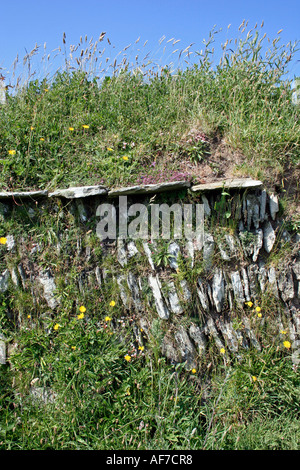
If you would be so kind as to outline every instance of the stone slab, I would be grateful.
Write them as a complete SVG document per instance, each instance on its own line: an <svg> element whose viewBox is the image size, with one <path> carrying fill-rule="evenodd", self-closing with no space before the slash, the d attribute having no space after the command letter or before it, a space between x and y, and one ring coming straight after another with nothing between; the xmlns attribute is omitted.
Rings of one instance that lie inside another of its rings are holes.
<svg viewBox="0 0 300 470"><path fill-rule="evenodd" d="M250 178L239 178L237 179L230 179L217 181L217 182L195 185L191 187L191 191L195 192L202 191L209 191L222 189L241 188L253 188L258 187L264 185L260 180L254 180Z"/></svg>
<svg viewBox="0 0 300 470"><path fill-rule="evenodd" d="M75 199L87 197L92 196L105 195L109 192L108 191L106 187L97 185L98 186L87 186L71 187L64 189L58 189L48 194L49 197L63 197L69 199Z"/></svg>
<svg viewBox="0 0 300 470"><path fill-rule="evenodd" d="M156 184L139 185L128 187L114 188L109 191L108 194L109 197L116 197L124 195L132 195L152 193L156 193L168 191L177 190L184 188L189 188L191 185L191 183L187 181L176 181L174 182L168 182Z"/></svg>
<svg viewBox="0 0 300 470"><path fill-rule="evenodd" d="M43 197L47 197L48 195L48 191L46 190L38 190L36 191L22 191L8 192L4 191L0 192L0 199L5 199L22 198L29 198L33 199Z"/></svg>

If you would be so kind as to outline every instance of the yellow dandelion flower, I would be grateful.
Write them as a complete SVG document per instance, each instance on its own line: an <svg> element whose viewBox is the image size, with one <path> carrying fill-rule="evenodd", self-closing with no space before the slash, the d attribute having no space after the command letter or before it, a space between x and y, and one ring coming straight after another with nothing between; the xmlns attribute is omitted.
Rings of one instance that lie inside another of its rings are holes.
<svg viewBox="0 0 300 470"><path fill-rule="evenodd" d="M114 307L116 305L115 301L111 301L109 305L112 307Z"/></svg>
<svg viewBox="0 0 300 470"><path fill-rule="evenodd" d="M34 126L32 126L31 125L30 130L34 130Z"/></svg>
<svg viewBox="0 0 300 470"><path fill-rule="evenodd" d="M86 309L83 305L79 307L79 311L82 313L85 313L86 311Z"/></svg>
<svg viewBox="0 0 300 470"><path fill-rule="evenodd" d="M108 152L109 151L113 151L113 149L109 147L107 147Z"/></svg>
<svg viewBox="0 0 300 470"><path fill-rule="evenodd" d="M140 330L142 333L144 331L142 327Z"/></svg>
<svg viewBox="0 0 300 470"><path fill-rule="evenodd" d="M221 347L220 352L222 355L225 354L225 350L226 349L222 348Z"/></svg>
<svg viewBox="0 0 300 470"><path fill-rule="evenodd" d="M44 138L40 138L40 141L44 141L45 139Z"/></svg>
<svg viewBox="0 0 300 470"><path fill-rule="evenodd" d="M261 311L261 307L258 306L255 308L256 312L260 312Z"/></svg>
<svg viewBox="0 0 300 470"><path fill-rule="evenodd" d="M196 369L194 367L191 372L194 374L196 373Z"/></svg>
<svg viewBox="0 0 300 470"><path fill-rule="evenodd" d="M77 315L78 320L79 319L83 319L84 317L84 313L79 313L81 314Z"/></svg>
<svg viewBox="0 0 300 470"><path fill-rule="evenodd" d="M89 129L89 125L83 125L82 127L85 129Z"/></svg>
<svg viewBox="0 0 300 470"><path fill-rule="evenodd" d="M130 362L131 360L131 356L129 355L125 355L124 357L127 362Z"/></svg>
<svg viewBox="0 0 300 470"><path fill-rule="evenodd" d="M54 325L54 330L58 330L59 328L60 326L61 328L61 325L57 323L57 324Z"/></svg>
<svg viewBox="0 0 300 470"><path fill-rule="evenodd" d="M16 150L9 150L8 153L10 155L15 155L16 154Z"/></svg>
<svg viewBox="0 0 300 470"><path fill-rule="evenodd" d="M45 88L44 91L47 92L48 92L48 88Z"/></svg>
<svg viewBox="0 0 300 470"><path fill-rule="evenodd" d="M245 303L247 306L252 307L253 305L254 304L250 301L249 301Z"/></svg>
<svg viewBox="0 0 300 470"><path fill-rule="evenodd" d="M0 244L5 245L7 243L7 239L4 237L0 237Z"/></svg>
<svg viewBox="0 0 300 470"><path fill-rule="evenodd" d="M285 348L290 349L291 347L291 343L288 341L284 341L283 344Z"/></svg>
<svg viewBox="0 0 300 470"><path fill-rule="evenodd" d="M256 376L252 376L253 383L254 382L258 379L257 378Z"/></svg>
<svg viewBox="0 0 300 470"><path fill-rule="evenodd" d="M31 315L27 315L27 318L30 319L31 317Z"/></svg>
<svg viewBox="0 0 300 470"><path fill-rule="evenodd" d="M257 317L261 318L263 316L261 315L263 314L259 313L258 312Z"/></svg>
<svg viewBox="0 0 300 470"><path fill-rule="evenodd" d="M111 318L108 316L106 316L105 319L106 322L111 321Z"/></svg>
<svg viewBox="0 0 300 470"><path fill-rule="evenodd" d="M69 127L69 131L74 131L74 127Z"/></svg>
<svg viewBox="0 0 300 470"><path fill-rule="evenodd" d="M124 161L128 161L128 156L124 156L122 157Z"/></svg>
<svg viewBox="0 0 300 470"><path fill-rule="evenodd" d="M281 330L280 333L285 335L286 333L287 335L287 331L285 330Z"/></svg>
<svg viewBox="0 0 300 470"><path fill-rule="evenodd" d="M72 346L71 348L72 350L76 350L76 346Z"/></svg>
<svg viewBox="0 0 300 470"><path fill-rule="evenodd" d="M137 348L141 351L145 350L144 349L144 346L140 346Z"/></svg>

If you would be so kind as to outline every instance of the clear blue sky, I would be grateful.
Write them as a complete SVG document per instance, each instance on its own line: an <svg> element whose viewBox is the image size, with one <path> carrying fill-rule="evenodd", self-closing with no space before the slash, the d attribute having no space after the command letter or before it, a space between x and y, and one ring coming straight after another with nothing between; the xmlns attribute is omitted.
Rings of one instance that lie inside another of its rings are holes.
<svg viewBox="0 0 300 470"><path fill-rule="evenodd" d="M104 30L112 45L110 53L117 55L123 48L141 37L139 44L134 46L135 51L148 39L148 48L162 59L162 46L159 46L159 38L166 36L165 42L170 38L180 39L179 47L185 47L194 42L193 49L200 50L203 46L202 42L214 25L223 30L219 37L223 39L227 37L237 37L239 33L238 28L243 19L249 20L249 28L264 21L263 31L272 39L277 35L278 30L283 29L281 36L282 43L299 40L300 24L300 0L149 0L9 0L0 0L1 25L0 30L0 65L5 71L10 70L17 53L21 59L36 43L42 47L46 42L48 53L62 44L62 34L66 32L67 46L78 43L80 36L97 39ZM289 78L300 75L300 55L298 52L290 68ZM226 29L231 24L230 31ZM172 46L170 46L171 59ZM170 60L170 56L165 58Z"/></svg>

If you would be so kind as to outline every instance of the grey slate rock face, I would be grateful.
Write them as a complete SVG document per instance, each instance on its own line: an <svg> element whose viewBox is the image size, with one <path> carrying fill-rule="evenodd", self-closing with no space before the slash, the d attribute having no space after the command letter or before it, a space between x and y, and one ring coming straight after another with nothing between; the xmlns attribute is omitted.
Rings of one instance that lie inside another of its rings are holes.
<svg viewBox="0 0 300 470"><path fill-rule="evenodd" d="M170 282L168 285L169 291L169 296L168 298L170 306L171 309L174 314L180 314L184 311L180 303L176 290L174 282Z"/></svg>
<svg viewBox="0 0 300 470"><path fill-rule="evenodd" d="M124 306L127 308L129 307L129 299L126 291L123 285L123 284L126 279L124 275L118 275L116 279L119 287L120 296Z"/></svg>
<svg viewBox="0 0 300 470"><path fill-rule="evenodd" d="M117 257L120 264L123 268L127 263L127 255L125 243L123 239L118 239L117 242Z"/></svg>
<svg viewBox="0 0 300 470"><path fill-rule="evenodd" d="M150 265L153 271L154 270L155 270L154 262L153 262L151 249L150 248L147 242L143 242L142 244L144 249L144 251L148 259Z"/></svg>
<svg viewBox="0 0 300 470"><path fill-rule="evenodd" d="M198 283L197 292L198 296L203 309L207 312L211 311L210 310L210 307L208 295L208 286L206 282L205 284L200 280L202 279L198 279L197 285Z"/></svg>
<svg viewBox="0 0 300 470"><path fill-rule="evenodd" d="M140 298L140 292L137 279L136 278L134 274L130 271L128 272L127 281L127 285L131 292L132 298L133 303L137 311L142 311L143 307Z"/></svg>
<svg viewBox="0 0 300 470"><path fill-rule="evenodd" d="M211 215L211 211L210 207L209 202L205 195L204 194L200 197L202 198L202 202L204 206L204 214L209 217Z"/></svg>
<svg viewBox="0 0 300 470"><path fill-rule="evenodd" d="M187 281L184 278L181 282L180 280L180 285L182 292L184 301L190 301L192 297L191 293L189 289Z"/></svg>
<svg viewBox="0 0 300 470"><path fill-rule="evenodd" d="M245 315L242 319L244 326L244 330L252 345L254 347L259 351L261 351L261 347L259 342L253 332L251 328L250 322L249 320Z"/></svg>
<svg viewBox="0 0 300 470"><path fill-rule="evenodd" d="M169 310L165 304L161 291L161 285L158 276L149 275L148 279L149 285L152 290L157 312L160 318L163 319L167 320L169 318L170 314Z"/></svg>
<svg viewBox="0 0 300 470"><path fill-rule="evenodd" d="M238 346L239 348L237 337L235 332L231 324L227 322L224 322L222 318L220 316L219 323L219 327L222 333L223 337L224 337L229 348L233 353L237 353L238 351Z"/></svg>
<svg viewBox="0 0 300 470"><path fill-rule="evenodd" d="M196 367L196 362L195 360L196 356L196 352L195 348L190 339L186 331L183 327L184 326L180 326L178 330L174 335L177 346L181 355L181 360L182 362L186 362L186 367L188 368L192 368Z"/></svg>
<svg viewBox="0 0 300 470"><path fill-rule="evenodd" d="M204 329L206 336L211 337L213 338L216 344L216 345L219 349L224 348L225 348L225 346L219 335L213 319L214 318L210 317L207 320L207 322Z"/></svg>
<svg viewBox="0 0 300 470"><path fill-rule="evenodd" d="M203 257L206 269L209 270L212 264L212 260L214 252L215 244L213 236L209 233L207 231L204 235Z"/></svg>
<svg viewBox="0 0 300 470"><path fill-rule="evenodd" d="M0 364L5 365L6 363L6 344L4 335L0 333Z"/></svg>
<svg viewBox="0 0 300 470"><path fill-rule="evenodd" d="M293 272L296 278L297 286L297 297L300 298L300 261L296 262L295 262L292 267Z"/></svg>
<svg viewBox="0 0 300 470"><path fill-rule="evenodd" d="M234 294L235 301L236 301L238 305L242 307L244 305L245 301L243 287L240 276L240 273L237 271L231 273L231 281Z"/></svg>
<svg viewBox="0 0 300 470"><path fill-rule="evenodd" d="M260 222L264 222L266 215L266 208L267 198L267 194L266 190L262 190L260 198Z"/></svg>
<svg viewBox="0 0 300 470"><path fill-rule="evenodd" d="M24 199L35 199L48 196L48 191L46 190L40 190L36 191L25 191L5 192L0 192L0 199L15 199L19 198Z"/></svg>
<svg viewBox="0 0 300 470"><path fill-rule="evenodd" d="M260 214L260 202L256 196L250 195L249 195L246 200L246 216L245 218L247 222L247 227L248 231L249 231L251 227L251 223L253 223L256 230L259 226Z"/></svg>
<svg viewBox="0 0 300 470"><path fill-rule="evenodd" d="M146 193L156 193L174 190L178 190L184 188L189 188L191 185L191 183L186 181L177 181L173 182L168 182L155 184L141 185L132 186L132 187L115 188L108 191L108 197L117 197L123 195L148 194Z"/></svg>
<svg viewBox="0 0 300 470"><path fill-rule="evenodd" d="M55 309L59 304L59 300L55 298L54 293L56 289L56 287L54 279L51 275L49 271L47 270L40 274L38 278L39 283L43 286L44 293L44 297L48 305L51 309Z"/></svg>
<svg viewBox="0 0 300 470"><path fill-rule="evenodd" d="M14 251L16 243L15 244L15 240L13 236L11 235L7 235L6 237L7 241L5 246L8 251Z"/></svg>
<svg viewBox="0 0 300 470"><path fill-rule="evenodd" d="M88 218L88 215L85 207L82 201L81 200L77 200L79 201L76 201L77 208L79 217L81 222L83 223L87 222Z"/></svg>
<svg viewBox="0 0 300 470"><path fill-rule="evenodd" d="M171 256L170 256L169 260L169 264L172 269L177 269L178 267L177 259L180 252L180 248L178 244L175 242L171 242L168 248L168 251Z"/></svg>
<svg viewBox="0 0 300 470"><path fill-rule="evenodd" d="M277 212L279 211L279 207L278 198L276 195L272 194L270 194L269 198L269 202L270 212L272 219L275 220Z"/></svg>
<svg viewBox="0 0 300 470"><path fill-rule="evenodd" d="M275 232L270 222L267 222L264 227L263 231L264 237L264 248L268 254L269 253L270 253L274 245L276 238Z"/></svg>
<svg viewBox="0 0 300 470"><path fill-rule="evenodd" d="M253 254L252 259L255 263L257 261L260 250L262 248L263 244L263 233L262 229L257 229L256 232L256 240L253 249Z"/></svg>
<svg viewBox="0 0 300 470"><path fill-rule="evenodd" d="M272 293L277 297L279 297L277 285L277 281L275 268L272 266L271 266L268 271L268 283Z"/></svg>
<svg viewBox="0 0 300 470"><path fill-rule="evenodd" d="M199 354L201 354L205 351L207 343L207 338L204 331L204 328L200 328L200 327L193 324L192 324L189 329L189 334L192 339L197 345Z"/></svg>
<svg viewBox="0 0 300 470"><path fill-rule="evenodd" d="M8 269L6 269L0 276L0 292L4 292L3 293L8 290L9 286L10 273Z"/></svg>
<svg viewBox="0 0 300 470"><path fill-rule="evenodd" d="M247 272L245 268L242 268L241 273L242 271L242 277L244 289L245 297L246 301L251 301L250 288Z"/></svg>
<svg viewBox="0 0 300 470"><path fill-rule="evenodd" d="M86 186L74 187L70 187L66 189L59 189L49 193L49 197L62 197L68 199L74 199L83 198L91 196L107 195L108 191L104 186L98 185L96 186Z"/></svg>
<svg viewBox="0 0 300 470"><path fill-rule="evenodd" d="M127 245L127 254L129 259L133 257L134 256L139 253L139 252L134 242L132 241L130 241Z"/></svg>
<svg viewBox="0 0 300 470"><path fill-rule="evenodd" d="M224 189L237 188L237 189L242 188L253 188L257 187L262 186L262 182L257 180L253 180L249 178L240 178L238 179L233 179L221 180L217 182L212 183L208 183L192 186L191 191L195 192L200 191L210 191L218 189L222 189L224 186Z"/></svg>
<svg viewBox="0 0 300 470"><path fill-rule="evenodd" d="M217 312L221 313L222 309L225 295L225 290L223 274L221 269L217 269L213 277L212 286L212 295Z"/></svg>
<svg viewBox="0 0 300 470"><path fill-rule="evenodd" d="M278 278L277 283L278 281L278 287L281 293L281 297L284 302L286 302L289 300L293 299L295 295L293 277L291 270L289 270L285 273L280 271Z"/></svg>

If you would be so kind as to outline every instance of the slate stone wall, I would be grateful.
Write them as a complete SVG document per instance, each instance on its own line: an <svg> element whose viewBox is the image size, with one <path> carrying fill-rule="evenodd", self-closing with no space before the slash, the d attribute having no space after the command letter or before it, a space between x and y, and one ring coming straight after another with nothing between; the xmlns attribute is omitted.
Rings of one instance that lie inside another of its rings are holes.
<svg viewBox="0 0 300 470"><path fill-rule="evenodd" d="M270 323L275 332L288 328L290 339L295 342L300 339L300 237L285 225L278 196L266 192L261 183L239 180L239 184L230 183L192 187L187 183L157 188L118 188L110 192L101 187L83 188L71 188L50 193L40 192L10 195L1 193L0 214L2 220L21 220L20 213L26 214L28 223L24 220L24 233L2 233L7 242L1 248L0 297L14 298L14 291L24 292L38 311L54 317L65 302L60 284L62 277L68 285L69 271L76 267L75 282L81 294L89 292L96 303L98 297L106 298L109 286L118 305L118 316L112 320L115 328L129 315L133 318L132 329L138 341L141 329L145 338L150 338L154 323L159 323L162 332L160 345L162 353L173 362L186 362L188 368L195 367L209 347L222 348L237 357L241 349L251 347L261 350L262 340L256 333L257 321ZM127 194L131 203L138 201L150 205L154 195L181 203L184 197L204 205L205 218L204 243L200 249L190 240L120 240L100 243L95 234L97 205L108 199L118 206L117 196ZM43 232L42 227L47 212L56 220L48 234ZM64 273L56 269L54 260L63 256L68 267ZM5 362L4 338L0 338L1 362ZM262 318L257 318L254 306L262 307ZM164 263L158 263L160 250L165 250ZM7 316L15 315L16 310L8 308ZM86 237L92 237L94 243L86 243ZM264 305L268 310L268 319L264 314ZM50 254L45 255L45 246Z"/></svg>

